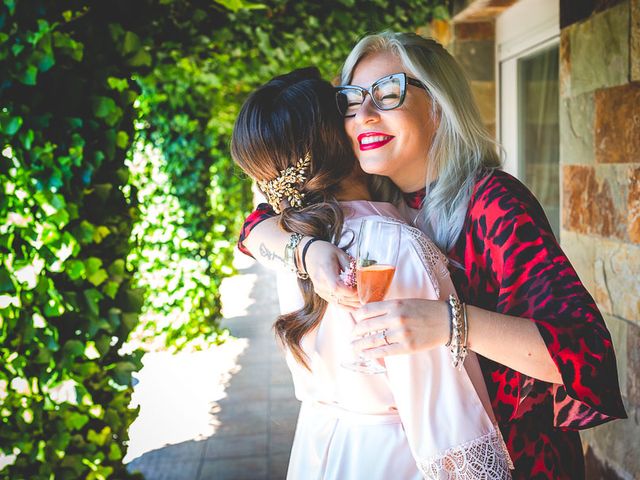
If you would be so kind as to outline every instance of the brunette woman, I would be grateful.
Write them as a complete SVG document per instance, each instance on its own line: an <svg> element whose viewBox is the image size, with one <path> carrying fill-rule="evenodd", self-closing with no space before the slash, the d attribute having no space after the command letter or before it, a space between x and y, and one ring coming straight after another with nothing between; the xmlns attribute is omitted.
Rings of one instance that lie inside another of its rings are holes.
<svg viewBox="0 0 640 480"><path fill-rule="evenodd" d="M458 301L442 254L419 230L404 224L402 213L390 203L371 201L366 177L357 165L331 85L320 79L316 69L308 69L277 77L254 92L244 104L235 125L232 143L233 158L258 184L280 216L280 225L289 239L282 259L291 269L289 281L298 277L299 292L294 283L280 285L281 294L291 306L275 323L275 331L285 347L297 397L302 403L288 470L288 479L362 480L415 479L510 479L510 460L494 417L476 356L463 349L457 335L450 340L456 347L453 357L445 346L385 359L386 373L372 375L341 366L352 353L350 342L353 323L348 309L335 303L329 304L315 293L305 271L305 247L298 242L305 236L336 244L351 254L363 219L383 220L400 230L398 264L387 298L449 299L452 307L451 317L457 328L462 328L464 311ZM404 84L396 83L386 93L400 95ZM387 331L375 333L384 341Z"/></svg>

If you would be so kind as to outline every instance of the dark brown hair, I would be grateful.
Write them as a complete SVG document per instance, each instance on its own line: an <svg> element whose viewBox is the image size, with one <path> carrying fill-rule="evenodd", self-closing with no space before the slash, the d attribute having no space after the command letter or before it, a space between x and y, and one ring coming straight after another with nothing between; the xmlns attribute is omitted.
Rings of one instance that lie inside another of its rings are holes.
<svg viewBox="0 0 640 480"><path fill-rule="evenodd" d="M309 67L276 77L253 92L243 105L235 123L231 145L232 156L241 168L255 180L273 180L283 170L310 154L311 161L306 181L299 187L304 196L304 206L298 209L285 206L280 217L280 226L286 231L299 233L338 243L342 234L343 214L335 198L340 183L351 174L357 162L344 128L344 120L338 112L333 86L321 78L317 68ZM309 368L305 354L300 345L303 336L317 326L326 310L327 303L316 294L310 281L298 279L305 305L299 310L279 316L274 325L277 336L288 347L299 362Z"/></svg>

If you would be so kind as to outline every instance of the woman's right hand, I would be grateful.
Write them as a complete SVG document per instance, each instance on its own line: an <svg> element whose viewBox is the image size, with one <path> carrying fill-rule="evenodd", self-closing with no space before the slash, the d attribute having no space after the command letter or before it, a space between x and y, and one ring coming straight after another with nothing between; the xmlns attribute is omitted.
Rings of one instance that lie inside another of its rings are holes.
<svg viewBox="0 0 640 480"><path fill-rule="evenodd" d="M340 277L341 272L348 269L350 264L350 256L337 246L329 242L320 240L313 243L307 250L305 263L307 272L317 294L328 302L351 308L359 308L360 304L355 287L346 286Z"/></svg>

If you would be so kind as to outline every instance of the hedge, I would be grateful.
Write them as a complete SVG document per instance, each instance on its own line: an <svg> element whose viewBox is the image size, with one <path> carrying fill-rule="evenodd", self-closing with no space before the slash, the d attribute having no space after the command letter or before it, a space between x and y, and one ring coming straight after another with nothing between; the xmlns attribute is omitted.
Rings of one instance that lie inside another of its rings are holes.
<svg viewBox="0 0 640 480"><path fill-rule="evenodd" d="M231 162L228 145L234 118L247 93L276 74L305 65L316 65L331 79L356 39L367 32L385 28L414 29L447 12L434 1L335 0L311 2L273 0L257 5L238 0L110 0L2 0L0 12L0 453L16 456L14 463L0 471L0 479L130 478L122 462L127 446L127 429L138 413L130 405L133 373L140 369L141 349L122 349L133 330L142 338L161 338L163 345L178 349L198 339L221 341L219 284L231 272L231 255L239 224L250 207L250 185Z"/></svg>

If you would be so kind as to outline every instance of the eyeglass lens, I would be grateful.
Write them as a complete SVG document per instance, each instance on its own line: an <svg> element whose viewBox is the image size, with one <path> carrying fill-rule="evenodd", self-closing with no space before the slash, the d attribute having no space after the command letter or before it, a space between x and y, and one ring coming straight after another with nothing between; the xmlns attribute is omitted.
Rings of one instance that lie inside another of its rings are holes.
<svg viewBox="0 0 640 480"><path fill-rule="evenodd" d="M384 110L388 110L396 108L401 104L403 87L402 83L403 77L390 77L375 83L371 88L371 93L372 99L377 108ZM345 116L354 116L366 98L365 97L368 90L350 87L341 89L338 93L338 106L341 113Z"/></svg>

